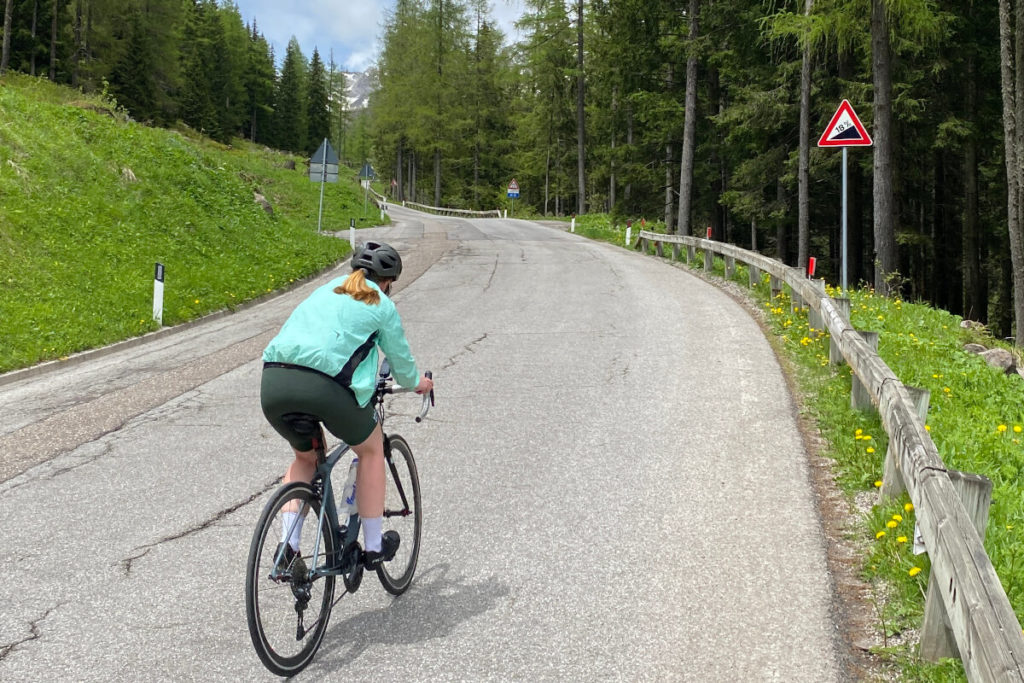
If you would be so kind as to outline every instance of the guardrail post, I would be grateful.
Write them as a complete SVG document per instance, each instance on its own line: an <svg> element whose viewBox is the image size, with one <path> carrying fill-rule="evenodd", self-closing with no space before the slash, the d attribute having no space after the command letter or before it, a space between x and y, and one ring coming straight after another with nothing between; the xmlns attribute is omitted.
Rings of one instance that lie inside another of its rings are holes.
<svg viewBox="0 0 1024 683"><path fill-rule="evenodd" d="M867 389L860 380L855 373L851 377L851 407L856 410L870 410L875 408ZM878 332L872 331L855 330L876 353L878 346Z"/></svg>
<svg viewBox="0 0 1024 683"><path fill-rule="evenodd" d="M833 336L830 340L830 351L829 360L830 364L834 365L843 364L845 360L842 355L841 350L836 340ZM850 321L850 300L847 298L834 298L833 301L836 307L842 314L846 321Z"/></svg>
<svg viewBox="0 0 1024 683"><path fill-rule="evenodd" d="M760 283L761 275L760 269L752 265L748 265L748 274L749 286L752 287Z"/></svg>
<svg viewBox="0 0 1024 683"><path fill-rule="evenodd" d="M733 275L735 271L735 258L726 254L724 257L725 269L725 278L730 279Z"/></svg>
<svg viewBox="0 0 1024 683"><path fill-rule="evenodd" d="M809 327L813 329L815 338L824 332L824 322L819 309L814 305L808 305L808 319ZM812 280L811 283L817 293L818 299L816 303L820 308L820 299L827 297L824 280Z"/></svg>
<svg viewBox="0 0 1024 683"><path fill-rule="evenodd" d="M791 312L795 313L804 307L804 302L802 297L796 288L791 288L792 293L791 300ZM798 267L793 269L801 280L806 278L806 269L802 267Z"/></svg>
<svg viewBox="0 0 1024 683"><path fill-rule="evenodd" d="M782 280L774 275L770 275L770 288L771 298L775 298L781 293L782 289Z"/></svg>
<svg viewBox="0 0 1024 683"><path fill-rule="evenodd" d="M929 578L920 641L920 658L933 662L943 658L961 658L949 621L942 596L940 592L945 587L939 586L934 571ZM963 504L965 510L971 519L980 538L984 541L985 533L993 486L992 481L981 475L948 470L948 475ZM952 586L949 590L956 591L956 586Z"/></svg>
<svg viewBox="0 0 1024 683"><path fill-rule="evenodd" d="M694 262L696 253L694 245L687 245L687 263L691 266Z"/></svg>
<svg viewBox="0 0 1024 683"><path fill-rule="evenodd" d="M661 241L655 241L655 252L658 257L663 257L663 245Z"/></svg>
<svg viewBox="0 0 1024 683"><path fill-rule="evenodd" d="M894 447L892 438L890 438L886 453L883 469L882 485L879 490L879 503L898 497L906 490L905 483L899 467L899 457ZM930 391L926 389L905 385L904 386L915 406L916 412L922 423L926 422L930 398Z"/></svg>
<svg viewBox="0 0 1024 683"><path fill-rule="evenodd" d="M647 252L647 241L645 237L642 236L638 239L636 249L646 254Z"/></svg>
<svg viewBox="0 0 1024 683"><path fill-rule="evenodd" d="M708 248L704 248L704 268L705 272L709 274L712 272L714 264L714 252Z"/></svg>

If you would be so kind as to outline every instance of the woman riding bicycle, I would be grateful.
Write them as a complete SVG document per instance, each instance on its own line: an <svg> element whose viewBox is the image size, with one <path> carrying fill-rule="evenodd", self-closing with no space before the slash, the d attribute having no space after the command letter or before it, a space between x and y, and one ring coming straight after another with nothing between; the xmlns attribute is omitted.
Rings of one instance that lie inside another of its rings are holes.
<svg viewBox="0 0 1024 683"><path fill-rule="evenodd" d="M433 389L433 380L419 374L394 303L388 298L391 286L402 272L402 261L395 248L383 243L369 242L358 247L351 261L353 272L319 288L297 306L263 354L264 367L261 384L261 406L268 421L290 444L296 454L281 483L296 481L311 482L316 468L316 456L311 437L297 434L281 417L290 413L307 413L318 417L329 432L351 446L357 455L356 502L364 536L365 566L372 569L393 558L401 540L394 530L382 535L385 487L383 434L370 401L375 385L378 362L377 347L385 353L397 384L423 395ZM299 551L301 517L296 525L285 524L285 535L289 526L294 526L286 551L289 556Z"/></svg>

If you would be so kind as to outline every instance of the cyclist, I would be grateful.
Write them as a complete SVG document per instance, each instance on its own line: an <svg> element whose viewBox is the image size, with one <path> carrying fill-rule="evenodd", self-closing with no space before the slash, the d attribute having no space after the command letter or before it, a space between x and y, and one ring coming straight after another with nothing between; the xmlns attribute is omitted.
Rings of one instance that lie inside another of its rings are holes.
<svg viewBox="0 0 1024 683"><path fill-rule="evenodd" d="M402 259L391 245L372 241L358 246L351 260L352 273L321 286L296 307L263 354L264 366L261 383L261 406L268 421L292 446L295 456L281 483L311 481L317 464L311 437L297 434L281 417L289 413L305 413L317 416L331 433L352 447L357 455L356 503L364 535L364 563L370 570L393 558L400 542L397 531L382 532L385 486L383 434L370 401L374 390L378 365L378 346L388 358L396 382L423 395L434 387L431 379L419 374L395 306L388 294L402 271ZM285 564L297 555L302 522L297 509L284 511L283 536L294 526L283 556Z"/></svg>

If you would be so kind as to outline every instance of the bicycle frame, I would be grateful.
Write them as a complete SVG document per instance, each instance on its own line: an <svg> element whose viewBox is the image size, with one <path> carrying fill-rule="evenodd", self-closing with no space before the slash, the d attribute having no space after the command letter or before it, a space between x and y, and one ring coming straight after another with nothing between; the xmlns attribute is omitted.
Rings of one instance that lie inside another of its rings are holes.
<svg viewBox="0 0 1024 683"><path fill-rule="evenodd" d="M319 576L342 575L354 569L353 563L344 564L343 552L350 542L357 540L360 526L358 515L352 515L347 522L344 538L340 532L340 524L331 481L331 474L335 465L352 447L342 442L330 454L325 455L323 427L319 426L320 431L316 447L317 455L317 466L311 484L316 492L319 486L321 503L309 574L309 579ZM383 434L385 459L402 502L402 511L384 511L384 517L407 516L412 512L400 477L392 460L388 434ZM386 359L373 398L378 423L383 431L385 414L384 407L384 396L388 394L403 393L411 390L396 389L386 383L389 373ZM320 546L325 519L335 540L335 557L321 565L316 562L320 555ZM433 402L433 391L428 396L424 396L423 406L415 422L420 422ZM298 517L287 531L285 538L289 538L298 522ZM280 562L284 552L283 547L275 557L275 565Z"/></svg>

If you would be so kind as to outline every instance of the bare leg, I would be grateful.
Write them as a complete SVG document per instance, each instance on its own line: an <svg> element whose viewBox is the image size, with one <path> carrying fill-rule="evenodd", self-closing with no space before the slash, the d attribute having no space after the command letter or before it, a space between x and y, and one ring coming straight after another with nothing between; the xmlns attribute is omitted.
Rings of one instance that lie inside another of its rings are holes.
<svg viewBox="0 0 1024 683"><path fill-rule="evenodd" d="M385 481L383 438L382 427L378 424L370 436L361 444L352 447L358 456L356 494L358 511L361 518L375 518L383 516L384 507Z"/></svg>
<svg viewBox="0 0 1024 683"><path fill-rule="evenodd" d="M288 468L282 480L282 484L286 484L294 481L311 482L316 468L316 450L305 451L301 451L294 449L295 458ZM286 504L282 511L287 512L300 512L299 500L295 500Z"/></svg>
<svg viewBox="0 0 1024 683"><path fill-rule="evenodd" d="M294 481L311 482L316 468L316 450L302 451L293 448L295 455L295 459L288 468L283 478L282 485Z"/></svg>

